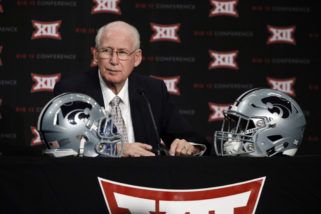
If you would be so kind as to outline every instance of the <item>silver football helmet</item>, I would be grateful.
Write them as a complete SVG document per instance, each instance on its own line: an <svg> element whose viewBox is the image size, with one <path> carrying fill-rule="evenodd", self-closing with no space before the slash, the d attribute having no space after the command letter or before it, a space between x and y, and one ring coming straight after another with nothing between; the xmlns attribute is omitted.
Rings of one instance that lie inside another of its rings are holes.
<svg viewBox="0 0 321 214"><path fill-rule="evenodd" d="M239 96L235 102L225 113L225 117L220 131L216 131L214 135L214 147L217 155L222 156L236 156L269 157L278 154L278 153L291 156L295 155L302 141L304 131L306 123L304 115L299 105L289 96L277 90L271 89L252 89Z"/></svg>
<svg viewBox="0 0 321 214"><path fill-rule="evenodd" d="M46 104L39 115L37 128L40 134L42 141L47 147L45 154L51 155L55 157L71 156L78 156L95 157L99 156L110 157L121 157L123 150L123 142L122 137L119 133L118 135L116 126L113 124L112 115L107 113L104 108L97 104L97 102L92 98L84 94L76 93L66 93L55 97ZM117 144L121 144L118 148Z"/></svg>

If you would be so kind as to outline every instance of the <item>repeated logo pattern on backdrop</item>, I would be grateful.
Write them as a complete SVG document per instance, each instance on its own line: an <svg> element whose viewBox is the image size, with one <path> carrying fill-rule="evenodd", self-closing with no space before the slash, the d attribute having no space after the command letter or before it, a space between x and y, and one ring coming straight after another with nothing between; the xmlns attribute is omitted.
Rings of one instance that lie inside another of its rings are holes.
<svg viewBox="0 0 321 214"><path fill-rule="evenodd" d="M278 1L204 0L174 0L139 0L135 1L115 0L88 0L84 1L68 0L28 0L0 1L0 154L14 153L15 149L40 151L41 145L36 128L38 116L42 108L53 96L53 86L68 74L88 71L97 67L92 58L95 33L99 27L108 22L116 20L124 20L136 26L140 32L143 54L143 62L135 71L164 81L173 99L178 105L180 113L203 135L212 142L214 130L219 129L226 110L240 94L251 88L262 87L277 89L293 97L300 104L307 118L307 126L303 144L300 150L303 154L319 153L321 133L319 124L320 114L318 103L320 96L320 29L318 7L314 1L304 1L294 0Z"/></svg>

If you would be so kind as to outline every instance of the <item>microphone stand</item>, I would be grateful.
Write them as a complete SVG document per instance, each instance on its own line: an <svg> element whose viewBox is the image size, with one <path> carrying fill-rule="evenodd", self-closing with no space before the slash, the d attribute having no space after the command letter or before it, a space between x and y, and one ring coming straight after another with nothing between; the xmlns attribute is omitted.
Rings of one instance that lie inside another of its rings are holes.
<svg viewBox="0 0 321 214"><path fill-rule="evenodd" d="M157 144L157 151L153 153L155 153L159 156L164 155L168 155L168 152L166 148L161 148L161 144L158 129L155 120L152 110L150 102L148 98L147 98L143 89L139 89L139 94L143 96L146 102L149 112L152 122L156 138Z"/></svg>

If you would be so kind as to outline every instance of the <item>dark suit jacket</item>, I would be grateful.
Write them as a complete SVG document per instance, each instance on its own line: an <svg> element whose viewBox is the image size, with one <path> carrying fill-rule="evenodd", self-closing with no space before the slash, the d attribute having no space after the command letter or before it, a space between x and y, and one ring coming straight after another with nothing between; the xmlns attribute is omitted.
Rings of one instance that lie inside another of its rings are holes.
<svg viewBox="0 0 321 214"><path fill-rule="evenodd" d="M150 102L153 113L160 136L168 148L175 138L183 138L191 142L207 144L205 139L193 131L192 127L187 123L179 113L177 108L170 99L166 86L163 81L133 73L129 77L129 81L128 85L129 89L129 100L131 108L131 113L134 132L136 142L140 142L152 145L154 149L157 148L157 140L153 125L146 101L141 92L142 90ZM55 86L54 93L56 95L66 92L72 92L83 93L93 98L102 106L104 106L103 97L99 81L97 70L93 71L76 73L78 74L61 79Z"/></svg>

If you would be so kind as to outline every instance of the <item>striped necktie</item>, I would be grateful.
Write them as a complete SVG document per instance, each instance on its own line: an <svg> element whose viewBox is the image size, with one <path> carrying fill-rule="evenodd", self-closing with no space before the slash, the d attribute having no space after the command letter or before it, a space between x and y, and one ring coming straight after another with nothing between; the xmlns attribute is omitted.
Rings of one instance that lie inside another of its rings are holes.
<svg viewBox="0 0 321 214"><path fill-rule="evenodd" d="M123 136L124 143L128 143L128 139L126 127L124 121L122 117L121 110L119 106L119 104L121 100L119 96L115 96L111 101L110 103L111 107L111 112L114 117L113 123L116 125L118 132L119 133Z"/></svg>

